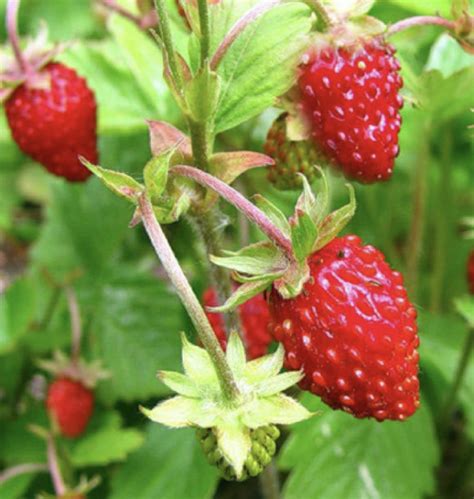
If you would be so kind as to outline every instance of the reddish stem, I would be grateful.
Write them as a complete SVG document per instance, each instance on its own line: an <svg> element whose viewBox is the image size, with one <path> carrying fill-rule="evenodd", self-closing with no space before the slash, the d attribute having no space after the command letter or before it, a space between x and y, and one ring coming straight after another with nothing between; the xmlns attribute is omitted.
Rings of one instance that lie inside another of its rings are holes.
<svg viewBox="0 0 474 499"><path fill-rule="evenodd" d="M13 50L15 57L22 71L26 73L29 69L29 66L21 50L19 41L17 21L18 17L18 12L21 0L8 0L7 8L6 23L6 27L8 35L9 40Z"/></svg>
<svg viewBox="0 0 474 499"><path fill-rule="evenodd" d="M62 496L66 493L67 489L62 476L59 464L55 443L53 438L50 434L47 441L47 455L48 465L50 473L52 479L55 492L56 496Z"/></svg>
<svg viewBox="0 0 474 499"><path fill-rule="evenodd" d="M291 241L282 233L262 211L249 201L240 193L222 181L213 176L193 167L181 165L172 168L171 172L194 180L198 183L213 190L242 212L260 228L276 245L282 249L290 260L293 260L293 253Z"/></svg>
<svg viewBox="0 0 474 499"><path fill-rule="evenodd" d="M82 331L81 326L81 320L79 307L76 294L73 288L69 286L65 288L70 316L71 324L71 334L72 338L71 355L73 363L75 364L79 361L80 355L80 347Z"/></svg>
<svg viewBox="0 0 474 499"><path fill-rule="evenodd" d="M102 4L110 10L129 20L135 24L139 28L145 30L156 26L158 21L157 17L156 12L152 11L148 14L142 17L139 16L132 13L117 3L116 0L101 0Z"/></svg>
<svg viewBox="0 0 474 499"><path fill-rule="evenodd" d="M389 27L385 36L389 37L395 34L410 28L418 26L430 25L434 25L443 27L451 31L455 29L455 22L444 18L440 16L417 16L405 19L398 22Z"/></svg>

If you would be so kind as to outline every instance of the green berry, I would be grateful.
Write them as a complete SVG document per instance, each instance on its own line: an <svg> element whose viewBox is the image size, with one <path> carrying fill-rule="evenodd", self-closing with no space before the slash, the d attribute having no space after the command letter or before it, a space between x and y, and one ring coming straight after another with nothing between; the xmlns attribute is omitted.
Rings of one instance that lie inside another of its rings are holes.
<svg viewBox="0 0 474 499"><path fill-rule="evenodd" d="M315 178L317 170L313 167L319 164L323 159L312 142L304 140L302 141L292 141L288 139L286 128L286 114L283 114L275 121L269 131L266 142L264 146L265 153L274 159L275 164L269 168L268 179L279 189L284 190L299 189L302 185L302 181L298 173L304 174L310 182Z"/></svg>
<svg viewBox="0 0 474 499"><path fill-rule="evenodd" d="M196 434L198 439L209 463L216 466L220 471L223 478L229 481L243 481L251 477L259 475L262 471L271 461L276 451L276 445L275 440L279 437L280 433L277 427L273 425L270 425L253 430L249 430L252 442L251 450L246 460L242 476L238 479L231 465L226 461L218 447L217 439L212 429L206 429L198 428Z"/></svg>

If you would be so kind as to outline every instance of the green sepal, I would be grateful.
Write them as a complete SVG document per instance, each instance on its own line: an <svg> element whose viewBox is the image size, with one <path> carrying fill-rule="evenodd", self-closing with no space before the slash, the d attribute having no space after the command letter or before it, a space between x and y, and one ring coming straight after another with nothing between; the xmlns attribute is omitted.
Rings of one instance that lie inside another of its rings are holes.
<svg viewBox="0 0 474 499"><path fill-rule="evenodd" d="M216 153L210 158L209 165L210 173L224 182L230 184L241 175L251 169L272 165L275 161L270 157L264 154L248 151L238 151L234 152Z"/></svg>
<svg viewBox="0 0 474 499"><path fill-rule="evenodd" d="M291 233L291 229L288 220L284 214L277 206L267 199L258 194L254 196L255 203L267 216L273 223L276 226L282 231L282 233L288 237L290 237Z"/></svg>
<svg viewBox="0 0 474 499"><path fill-rule="evenodd" d="M185 93L187 105L193 121L200 123L204 123L215 115L220 94L220 85L221 87L220 77L206 66L198 71L198 72L185 86Z"/></svg>
<svg viewBox="0 0 474 499"><path fill-rule="evenodd" d="M331 213L325 217L319 228L319 235L313 248L313 252L325 246L341 232L353 217L355 213L357 205L356 201L354 187L350 184L346 184L349 191L349 203L337 210Z"/></svg>
<svg viewBox="0 0 474 499"><path fill-rule="evenodd" d="M170 162L170 157L174 154L173 150L162 155L152 158L146 165L144 169L144 180L147 193L152 203L158 203L160 197L164 192L167 185Z"/></svg>
<svg viewBox="0 0 474 499"><path fill-rule="evenodd" d="M455 300L454 304L457 311L464 319L467 323L470 328L474 328L474 296L464 296Z"/></svg>
<svg viewBox="0 0 474 499"><path fill-rule="evenodd" d="M274 280L274 275L260 277L262 278L245 283L238 287L236 291L230 296L224 304L218 307L207 307L207 310L214 313L225 313L233 310L253 297L261 293L271 285Z"/></svg>
<svg viewBox="0 0 474 499"><path fill-rule="evenodd" d="M316 225L309 214L303 211L297 211L291 221L291 237L294 255L299 262L303 262L312 252L316 241L318 238L318 229Z"/></svg>
<svg viewBox="0 0 474 499"><path fill-rule="evenodd" d="M145 190L144 186L125 173L112 170L105 169L99 166L94 165L81 156L80 160L85 167L86 167L97 177L114 193L119 196L126 199L135 205L138 205L138 199Z"/></svg>
<svg viewBox="0 0 474 499"><path fill-rule="evenodd" d="M253 244L242 249L236 252L226 251L223 252L225 256L219 257L211 255L210 258L211 262L219 266L233 270L239 273L248 274L252 276L261 276L282 271L287 267L287 261L278 249L271 243L266 241Z"/></svg>

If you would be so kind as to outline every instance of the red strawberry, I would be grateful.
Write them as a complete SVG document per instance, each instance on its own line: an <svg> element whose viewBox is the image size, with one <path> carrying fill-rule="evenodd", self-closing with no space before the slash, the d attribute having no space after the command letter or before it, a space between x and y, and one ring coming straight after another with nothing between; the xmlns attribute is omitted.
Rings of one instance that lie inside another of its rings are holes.
<svg viewBox="0 0 474 499"><path fill-rule="evenodd" d="M94 395L92 391L79 382L71 379L62 377L54 380L49 387L46 402L46 407L57 423L62 434L68 437L77 437L83 433L92 415L94 406Z"/></svg>
<svg viewBox="0 0 474 499"><path fill-rule="evenodd" d="M272 337L269 331L270 315L269 308L264 298L261 294L254 297L243 304L239 308L247 354L249 359L254 359L265 355L272 340ZM223 318L221 314L206 312L208 318L223 349L226 349L226 333ZM215 291L210 288L203 294L203 302L206 307L214 307L218 305L217 298Z"/></svg>
<svg viewBox="0 0 474 499"><path fill-rule="evenodd" d="M401 118L399 112L403 105L403 100L399 92L403 84L402 79L398 73L400 65L394 55L395 51L390 45L374 40L339 48L324 44L307 55L307 61L301 69L299 80L302 109L310 125L312 137L317 145L347 177L366 183L389 179L392 174L395 159L399 154L398 135L401 125Z"/></svg>
<svg viewBox="0 0 474 499"><path fill-rule="evenodd" d="M48 76L50 88L35 88L27 82L16 88L5 104L6 114L13 137L22 151L43 165L52 173L72 181L83 181L90 175L90 171L80 163L78 156L82 155L92 163L98 163L96 128L96 101L93 93L88 87L85 80L77 75L74 70L59 63L49 63L42 71L42 75Z"/></svg>
<svg viewBox="0 0 474 499"><path fill-rule="evenodd" d="M472 250L468 258L467 267L467 278L469 290L471 294L474 294L474 250Z"/></svg>
<svg viewBox="0 0 474 499"><path fill-rule="evenodd" d="M316 149L312 143L307 141L292 141L287 137L286 122L286 115L284 114L274 122L269 131L264 147L264 152L275 160L275 164L269 167L268 180L280 189L295 189L302 186L301 178L296 173L301 173L305 175L310 182L316 177L316 169L313 167L318 164L320 159Z"/></svg>
<svg viewBox="0 0 474 499"><path fill-rule="evenodd" d="M381 252L370 246L363 246L357 236L337 237L309 258L311 277L299 297L284 300L274 288L269 295L274 337L283 343L286 353L286 364L292 369L303 369L305 374L300 386L319 396L334 409L342 409L360 418L373 417L380 421L388 419L403 420L413 414L419 405L418 358L417 348L419 344L415 309L408 299L401 275L390 268Z"/></svg>

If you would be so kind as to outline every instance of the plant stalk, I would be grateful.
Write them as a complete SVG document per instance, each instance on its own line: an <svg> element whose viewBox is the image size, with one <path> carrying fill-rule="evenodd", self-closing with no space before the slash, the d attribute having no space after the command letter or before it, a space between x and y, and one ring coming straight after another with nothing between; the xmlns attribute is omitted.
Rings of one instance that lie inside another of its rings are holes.
<svg viewBox="0 0 474 499"><path fill-rule="evenodd" d="M464 380L467 370L471 353L474 347L474 328L470 326L457 367L452 385L449 390L447 399L441 412L440 427L444 435L447 433L458 395L460 389Z"/></svg>
<svg viewBox="0 0 474 499"><path fill-rule="evenodd" d="M261 229L270 239L276 245L283 250L290 260L294 258L293 254L291 241L283 234L261 210L245 198L242 194L231 187L224 182L202 171L192 167L183 165L173 167L169 172L192 179L204 186L213 190L243 213Z"/></svg>
<svg viewBox="0 0 474 499"><path fill-rule="evenodd" d="M448 223L449 211L452 195L451 190L452 186L450 157L452 152L453 138L451 132L447 130L442 142L441 163L441 171L440 175L437 199L443 201L439 206L436 216L434 249L433 266L431 284L431 304L430 308L433 313L438 313L441 307L443 292L443 286L446 268L446 256L449 225Z"/></svg>
<svg viewBox="0 0 474 499"><path fill-rule="evenodd" d="M325 29L330 27L334 24L331 18L329 13L326 8L323 4L321 0L304 0L305 3L313 9L316 14L318 18L318 22L324 30Z"/></svg>
<svg viewBox="0 0 474 499"><path fill-rule="evenodd" d="M61 497L66 494L67 488L64 482L60 468L56 447L53 436L49 435L47 441L47 454L48 466L56 495Z"/></svg>
<svg viewBox="0 0 474 499"><path fill-rule="evenodd" d="M261 487L264 499L281 499L278 471L273 460L262 472L259 477Z"/></svg>
<svg viewBox="0 0 474 499"><path fill-rule="evenodd" d="M426 212L428 181L427 177L430 152L430 145L428 140L424 140L419 152L415 167L415 175L412 202L412 217L407 250L406 260L407 270L407 282L414 302L417 302L418 288L419 269L423 245L423 241L426 222ZM423 128L423 137L429 137L429 130L430 126L427 122Z"/></svg>
<svg viewBox="0 0 474 499"><path fill-rule="evenodd" d="M213 362L221 384L223 391L230 400L234 400L239 397L239 391L223 351L207 318L200 303L190 285L163 231L154 214L151 202L144 193L139 199L139 205L144 226L152 244L192 321L203 345L209 354Z"/></svg>
<svg viewBox="0 0 474 499"><path fill-rule="evenodd" d="M206 64L209 57L210 49L210 22L209 15L208 0L198 0L198 7L200 23L201 36L200 40L201 56L201 68Z"/></svg>
<svg viewBox="0 0 474 499"><path fill-rule="evenodd" d="M159 21L158 27L160 36L162 40L168 59L171 72L179 90L183 88L183 81L181 72L179 69L178 63L174 47L170 24L168 12L165 5L165 0L154 0L156 11L158 15Z"/></svg>
<svg viewBox="0 0 474 499"><path fill-rule="evenodd" d="M20 68L23 72L28 72L29 68L29 65L24 56L21 50L20 45L18 31L18 12L21 0L8 0L6 18L6 27L8 35L9 40L13 50L15 58L19 64Z"/></svg>
<svg viewBox="0 0 474 499"><path fill-rule="evenodd" d="M71 344L71 358L73 363L77 364L80 358L80 349L82 332L80 312L76 294L73 288L69 286L65 288L70 316L71 324L71 335L72 339Z"/></svg>
<svg viewBox="0 0 474 499"><path fill-rule="evenodd" d="M455 29L455 22L444 18L440 16L416 16L401 20L389 27L385 36L388 37L410 28L418 26L424 26L428 25L435 26L440 26L452 31Z"/></svg>

